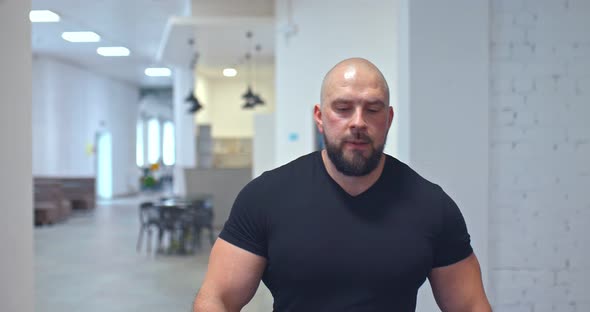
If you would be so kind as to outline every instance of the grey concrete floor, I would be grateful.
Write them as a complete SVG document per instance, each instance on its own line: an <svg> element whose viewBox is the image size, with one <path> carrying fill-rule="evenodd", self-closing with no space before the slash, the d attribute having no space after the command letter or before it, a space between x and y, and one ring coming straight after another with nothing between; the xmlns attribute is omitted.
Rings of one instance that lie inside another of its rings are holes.
<svg viewBox="0 0 590 312"><path fill-rule="evenodd" d="M87 213L77 213L64 222L50 226L36 227L34 231L35 247L35 295L37 312L59 312L72 311L99 312L140 311L145 312L160 311L191 311L192 302L205 274L211 245L203 239L203 248L194 255L184 256L161 255L147 254L144 245L141 253L137 253L135 248L139 230L138 211L139 202L147 199L138 197L99 202L96 209ZM261 283L255 297L242 311L251 312L272 311L272 298L267 288Z"/></svg>

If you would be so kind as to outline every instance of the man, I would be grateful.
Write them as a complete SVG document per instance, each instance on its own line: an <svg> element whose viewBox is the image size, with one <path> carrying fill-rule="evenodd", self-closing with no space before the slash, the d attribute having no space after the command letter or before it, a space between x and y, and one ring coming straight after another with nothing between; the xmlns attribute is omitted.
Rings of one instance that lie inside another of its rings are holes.
<svg viewBox="0 0 590 312"><path fill-rule="evenodd" d="M473 253L464 220L457 206L438 185L428 182L403 163L382 153L394 113L389 103L389 89L381 72L367 60L354 58L342 61L329 71L322 84L321 104L315 106L314 116L318 129L324 136L326 148L320 152L311 153L277 169L265 173L248 184L238 195L229 218L212 250L207 275L195 301L194 310L200 312L239 311L254 296L261 278L274 296L274 311L415 311L417 290L428 277L439 307L444 311L461 312L490 312L491 308L484 293L478 261Z"/></svg>

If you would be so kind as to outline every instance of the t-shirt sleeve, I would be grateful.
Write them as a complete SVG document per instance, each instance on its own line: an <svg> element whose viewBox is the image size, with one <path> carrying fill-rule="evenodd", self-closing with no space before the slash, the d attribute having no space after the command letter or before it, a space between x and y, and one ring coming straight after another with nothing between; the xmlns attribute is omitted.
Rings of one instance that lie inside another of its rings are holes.
<svg viewBox="0 0 590 312"><path fill-rule="evenodd" d="M440 267L450 265L460 261L466 258L472 254L473 250L470 243L470 236L468 232L464 218L455 202L441 189L442 195L441 203L442 213L442 221L440 233L436 238L433 267Z"/></svg>
<svg viewBox="0 0 590 312"><path fill-rule="evenodd" d="M263 198L259 181L253 180L242 189L235 200L228 219L225 224L219 236L222 239L233 245L263 257L267 258L266 225L265 221L267 217L264 212L264 204L260 201Z"/></svg>

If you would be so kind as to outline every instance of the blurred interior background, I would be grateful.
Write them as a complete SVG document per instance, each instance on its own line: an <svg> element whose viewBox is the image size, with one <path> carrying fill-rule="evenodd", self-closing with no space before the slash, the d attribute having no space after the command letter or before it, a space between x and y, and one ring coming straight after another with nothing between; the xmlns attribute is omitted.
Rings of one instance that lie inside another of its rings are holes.
<svg viewBox="0 0 590 312"><path fill-rule="evenodd" d="M590 233L590 123L590 2L585 0L420 0L322 1L300 0L134 0L130 1L0 0L0 64L4 74L0 80L2 168L0 235L0 293L3 311L132 311L188 310L205 274L211 242L223 225L238 191L254 177L323 146L312 120L313 105L318 103L322 77L336 62L349 57L364 57L377 64L389 82L395 115L386 150L441 186L455 199L465 216L494 311L590 311ZM149 209L139 208L143 202L163 211L193 211L177 219L201 220L196 228L171 223L158 250L158 231L148 235ZM271 311L273 300L263 284L245 311ZM438 311L426 282L420 292L417 311Z"/></svg>

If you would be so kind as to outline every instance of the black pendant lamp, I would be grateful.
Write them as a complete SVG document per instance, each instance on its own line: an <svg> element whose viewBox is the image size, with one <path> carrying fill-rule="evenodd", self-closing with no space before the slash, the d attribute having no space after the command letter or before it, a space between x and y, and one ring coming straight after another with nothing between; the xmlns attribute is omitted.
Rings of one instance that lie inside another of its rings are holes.
<svg viewBox="0 0 590 312"><path fill-rule="evenodd" d="M254 97L255 95L252 91L252 89L250 85L249 84L247 90L242 96L242 98L247 101L249 99Z"/></svg>
<svg viewBox="0 0 590 312"><path fill-rule="evenodd" d="M256 105L253 99L254 98L249 98L251 99L246 100L246 102L242 107L242 108L247 109L251 109L255 108Z"/></svg>
<svg viewBox="0 0 590 312"><path fill-rule="evenodd" d="M251 77L251 55L248 51L248 53L246 53L245 57L247 64L248 69L247 78L247 88L246 92L242 95L242 99L246 100L245 101L245 102L242 106L242 108L247 109L252 109L256 106L255 101L255 95L253 91L252 91L250 75ZM251 32L248 32L247 35L248 38L251 38L252 34Z"/></svg>
<svg viewBox="0 0 590 312"><path fill-rule="evenodd" d="M254 94L253 99L255 105L264 105L265 103L265 101L261 98L259 94ZM255 48L257 54L260 53L261 47L260 43L259 45L258 43ZM254 81L255 83L257 79L256 72L256 62L254 61L255 68L253 76L254 76Z"/></svg>
<svg viewBox="0 0 590 312"><path fill-rule="evenodd" d="M189 103L190 106L187 112L193 114L202 109L203 107L195 95L195 87L188 92L190 93L185 97L185 102ZM195 72L199 56L199 52L195 52L189 66L191 70L193 79L194 79ZM194 45L194 41L192 38L188 40L188 45L192 47ZM193 81L193 87L194 85L194 80Z"/></svg>
<svg viewBox="0 0 590 312"><path fill-rule="evenodd" d="M262 101L262 98L257 94L255 94L253 98L255 105L264 105L265 103L263 99Z"/></svg>
<svg viewBox="0 0 590 312"><path fill-rule="evenodd" d="M248 51L245 56L246 64L248 69L247 78L247 91L241 96L245 101L241 108L248 109L254 109L257 105L261 105L265 103L258 94L254 93L252 89L252 81L251 77L252 73L252 54L250 53L252 37L252 32L248 31L245 36L248 38L250 47ZM257 45L255 50L260 51L260 45Z"/></svg>
<svg viewBox="0 0 590 312"><path fill-rule="evenodd" d="M202 109L202 106L194 94L195 93L194 90L191 90L188 96L185 98L185 102L188 102L190 105L190 107L188 111L190 113L194 113Z"/></svg>

